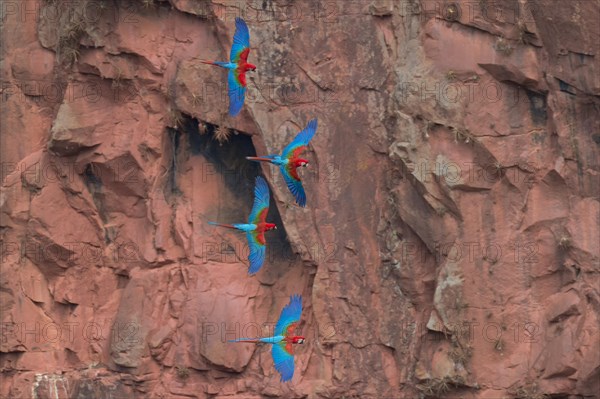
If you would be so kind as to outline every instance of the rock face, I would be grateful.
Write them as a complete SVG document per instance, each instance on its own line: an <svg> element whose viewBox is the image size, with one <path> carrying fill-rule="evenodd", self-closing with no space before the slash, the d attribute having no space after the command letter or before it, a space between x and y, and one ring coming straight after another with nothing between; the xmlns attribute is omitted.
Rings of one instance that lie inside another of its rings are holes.
<svg viewBox="0 0 600 399"><path fill-rule="evenodd" d="M395 1L325 2L181 0L77 1L4 2L2 26L2 190L0 201L2 330L0 398L258 398L543 397L594 397L600 391L599 194L600 125L599 8L598 1ZM269 334L291 293L304 294L304 310L300 330L309 340L297 350L294 382L281 385L267 347L226 344L229 338ZM242 222L250 211L254 176L264 173L274 193L268 218L281 227L268 235L268 262L254 278L246 275L248 249L242 235L208 226L206 221ZM245 162L244 156L277 152L314 116L320 124L307 156L312 163L303 176L308 197L307 209L296 207L277 170ZM226 59L237 15L248 21L256 73L250 74L246 105L238 118L227 117L226 74L197 60Z"/></svg>

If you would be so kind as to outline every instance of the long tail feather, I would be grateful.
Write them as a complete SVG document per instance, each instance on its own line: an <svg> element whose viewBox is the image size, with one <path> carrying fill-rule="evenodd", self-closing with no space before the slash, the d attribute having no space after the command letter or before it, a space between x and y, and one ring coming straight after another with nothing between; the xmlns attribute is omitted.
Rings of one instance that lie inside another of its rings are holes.
<svg viewBox="0 0 600 399"><path fill-rule="evenodd" d="M213 222L208 222L209 225L212 225L222 227L234 229L238 229L236 227L230 224L225 224Z"/></svg>
<svg viewBox="0 0 600 399"><path fill-rule="evenodd" d="M269 158L261 157L246 157L247 160L255 161L260 162L272 162L273 160Z"/></svg>
<svg viewBox="0 0 600 399"><path fill-rule="evenodd" d="M228 63L223 62L215 61L204 60L200 60L200 62L205 64L217 66L221 67L225 67L223 66Z"/></svg>
<svg viewBox="0 0 600 399"><path fill-rule="evenodd" d="M241 338L233 340L228 340L228 342L245 342L253 343L257 343L261 342L257 339L245 338Z"/></svg>

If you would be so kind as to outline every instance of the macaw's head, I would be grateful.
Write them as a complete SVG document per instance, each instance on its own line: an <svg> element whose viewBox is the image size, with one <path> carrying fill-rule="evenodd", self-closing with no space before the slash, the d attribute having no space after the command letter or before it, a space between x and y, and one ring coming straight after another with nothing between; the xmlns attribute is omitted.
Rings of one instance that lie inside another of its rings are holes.
<svg viewBox="0 0 600 399"><path fill-rule="evenodd" d="M299 158L301 159L297 159L295 163L296 163L296 167L304 167L308 166L309 163L308 160L303 159Z"/></svg>
<svg viewBox="0 0 600 399"><path fill-rule="evenodd" d="M271 223L265 223L265 227L266 231L277 229L277 226L275 224Z"/></svg>
<svg viewBox="0 0 600 399"><path fill-rule="evenodd" d="M249 71L254 71L256 70L256 66L254 64L248 63L246 65L246 69Z"/></svg>
<svg viewBox="0 0 600 399"><path fill-rule="evenodd" d="M295 336L292 342L295 344L303 344L305 341L305 337L301 336Z"/></svg>

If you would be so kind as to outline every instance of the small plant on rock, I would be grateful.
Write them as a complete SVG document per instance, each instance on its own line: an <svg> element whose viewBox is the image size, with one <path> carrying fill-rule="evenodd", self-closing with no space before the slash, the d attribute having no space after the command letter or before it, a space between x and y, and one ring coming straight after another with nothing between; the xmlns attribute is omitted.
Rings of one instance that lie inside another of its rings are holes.
<svg viewBox="0 0 600 399"><path fill-rule="evenodd" d="M196 107L202 104L202 96L198 94L192 94L191 97L191 101L192 105Z"/></svg>
<svg viewBox="0 0 600 399"><path fill-rule="evenodd" d="M181 365L178 365L174 368L176 368L176 373L178 378L182 379L186 379L189 378L190 374L190 370L186 367Z"/></svg>
<svg viewBox="0 0 600 399"><path fill-rule="evenodd" d="M468 144L468 143L472 143L476 141L474 136L466 129L459 129L461 128L452 127L451 129L454 134L455 142L457 142L461 141Z"/></svg>
<svg viewBox="0 0 600 399"><path fill-rule="evenodd" d="M64 51L63 55L68 64L72 64L78 61L80 54L79 50L76 48L66 48Z"/></svg>
<svg viewBox="0 0 600 399"><path fill-rule="evenodd" d="M156 5L155 1L153 0L142 0L142 6L146 9L154 8Z"/></svg>
<svg viewBox="0 0 600 399"><path fill-rule="evenodd" d="M517 398L522 399L545 399L549 397L546 394L539 392L536 382L532 384L528 384L519 386L514 389L508 391Z"/></svg>
<svg viewBox="0 0 600 399"><path fill-rule="evenodd" d="M200 135L205 135L207 132L208 128L205 122L201 121L199 121L198 124L198 131Z"/></svg>
<svg viewBox="0 0 600 399"><path fill-rule="evenodd" d="M464 385L465 383L464 379L460 376L446 376L442 378L434 378L426 380L424 383L417 385L417 389L423 392L426 397L444 397L446 393L453 389Z"/></svg>
<svg viewBox="0 0 600 399"><path fill-rule="evenodd" d="M226 127L222 125L220 125L215 131L214 135L214 139L217 141L222 145L223 143L228 141L231 135L231 130Z"/></svg>
<svg viewBox="0 0 600 399"><path fill-rule="evenodd" d="M498 53L499 52L507 56L513 53L514 47L510 45L510 44L505 38L501 37L499 38L498 38L494 46L494 47Z"/></svg>
<svg viewBox="0 0 600 399"><path fill-rule="evenodd" d="M176 109L172 109L170 112L169 116L170 122L171 127L176 128L178 128L182 126L184 119L183 115L180 111Z"/></svg>
<svg viewBox="0 0 600 399"><path fill-rule="evenodd" d="M572 244L572 241L570 236L566 235L562 235L559 239L558 244L560 248L566 251L571 248Z"/></svg>

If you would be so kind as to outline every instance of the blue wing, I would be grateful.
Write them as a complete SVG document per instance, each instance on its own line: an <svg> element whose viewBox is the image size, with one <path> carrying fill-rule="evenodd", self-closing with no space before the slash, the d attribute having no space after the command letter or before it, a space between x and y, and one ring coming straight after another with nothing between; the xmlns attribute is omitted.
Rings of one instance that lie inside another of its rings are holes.
<svg viewBox="0 0 600 399"><path fill-rule="evenodd" d="M286 349L285 343L278 343L272 345L272 355L274 363L276 370L280 373L282 382L288 381L292 379L294 372L294 359L293 355L289 354Z"/></svg>
<svg viewBox="0 0 600 399"><path fill-rule="evenodd" d="M266 249L266 245L262 244L257 237L255 232L247 232L246 234L249 245L249 255L248 259L250 264L248 271L248 275L253 275L259 271L264 263L265 259ZM264 241L264 234L262 237Z"/></svg>
<svg viewBox="0 0 600 399"><path fill-rule="evenodd" d="M269 189L267 184L263 177L257 176L255 180L254 197L254 201L253 206L251 212L249 216L248 222L252 224L257 224L266 221L266 212L263 211L266 209L268 210L269 204Z"/></svg>
<svg viewBox="0 0 600 399"><path fill-rule="evenodd" d="M250 37L248 28L244 20L240 17L236 17L235 24L236 22L236 28L235 33L233 38L233 42L230 54L230 62L235 62L236 64L242 55L242 52L250 47L249 37Z"/></svg>
<svg viewBox="0 0 600 399"><path fill-rule="evenodd" d="M279 319L276 325L274 335L278 336L279 335L288 336L288 333L292 333L288 329L293 326L300 321L302 310L302 295L292 295L290 298L290 302L284 307L282 311Z"/></svg>
<svg viewBox="0 0 600 399"><path fill-rule="evenodd" d="M298 205L305 208L306 202L306 195L301 181L295 169L290 163L286 165L281 165L280 168L285 181L288 188L295 198Z"/></svg>
<svg viewBox="0 0 600 399"><path fill-rule="evenodd" d="M236 116L241 110L243 106L245 99L245 94L246 90L245 83L245 75L239 75L237 69L230 69L228 75L228 95L230 100L229 109L229 114L232 116Z"/></svg>
<svg viewBox="0 0 600 399"><path fill-rule="evenodd" d="M317 119L315 118L308 123L305 129L298 133L292 142L285 147L282 153L281 157L289 159L290 158L298 155L308 144L314 135L316 131L317 127Z"/></svg>

